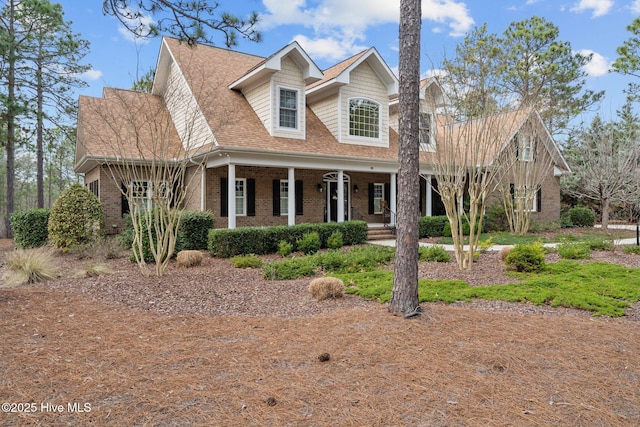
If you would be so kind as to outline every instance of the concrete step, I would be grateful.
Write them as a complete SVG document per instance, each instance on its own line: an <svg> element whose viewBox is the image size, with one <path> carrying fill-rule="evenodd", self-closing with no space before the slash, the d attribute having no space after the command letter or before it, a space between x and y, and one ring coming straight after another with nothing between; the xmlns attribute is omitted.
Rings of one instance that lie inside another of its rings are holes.
<svg viewBox="0 0 640 427"><path fill-rule="evenodd" d="M391 227L377 227L375 228L369 228L368 233L368 240L395 240L395 235L394 233L395 229Z"/></svg>

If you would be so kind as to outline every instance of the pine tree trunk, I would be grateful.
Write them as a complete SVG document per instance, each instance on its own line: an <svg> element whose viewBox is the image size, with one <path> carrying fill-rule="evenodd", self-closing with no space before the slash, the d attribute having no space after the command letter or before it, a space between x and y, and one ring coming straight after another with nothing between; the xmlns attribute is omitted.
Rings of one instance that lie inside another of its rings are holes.
<svg viewBox="0 0 640 427"><path fill-rule="evenodd" d="M400 47L399 70L400 77L399 108L398 194L396 252L393 289L389 309L392 314L410 317L418 313L419 308L418 293L418 254L419 180L419 93L421 6L420 0L400 0Z"/></svg>

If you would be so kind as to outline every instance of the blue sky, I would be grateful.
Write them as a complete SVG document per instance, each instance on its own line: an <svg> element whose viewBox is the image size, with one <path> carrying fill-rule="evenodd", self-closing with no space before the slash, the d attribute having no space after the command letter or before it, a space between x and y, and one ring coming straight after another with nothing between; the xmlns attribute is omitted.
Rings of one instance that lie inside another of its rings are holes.
<svg viewBox="0 0 640 427"><path fill-rule="evenodd" d="M457 45L468 31L486 22L490 32L500 34L513 22L529 18L535 15L544 17L560 28L560 41L568 41L576 52L593 52L594 58L586 69L589 74L587 85L590 89L606 91L606 97L597 110L607 119L614 117L616 111L624 102L623 91L629 81L627 77L607 71L617 56L615 49L631 36L626 27L640 12L640 0L422 0L422 16L421 68L424 74L432 71L443 58L453 56ZM269 56L293 40L297 40L322 70L371 46L375 46L392 69L396 70L398 63L398 34L399 0L220 0L220 9L243 16L254 10L262 15L260 27L264 39L263 43L253 43L241 39L236 50L263 56ZM66 20L73 20L72 30L91 42L91 52L85 59L93 68L82 77L91 85L79 92L84 95L101 96L103 86L129 88L134 80L155 66L160 40L134 40L115 18L103 15L101 0L61 0ZM588 120L593 112L584 114L583 120ZM223 39L219 38L219 46L223 47Z"/></svg>

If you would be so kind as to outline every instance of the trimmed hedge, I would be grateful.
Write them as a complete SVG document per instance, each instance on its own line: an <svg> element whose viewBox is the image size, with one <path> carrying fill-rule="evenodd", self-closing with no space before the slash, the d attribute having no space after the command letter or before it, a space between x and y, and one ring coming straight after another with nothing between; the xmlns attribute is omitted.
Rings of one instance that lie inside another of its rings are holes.
<svg viewBox="0 0 640 427"><path fill-rule="evenodd" d="M208 241L208 249L212 256L226 258L237 255L277 253L280 242L285 241L297 249L297 242L303 239L305 235L316 232L320 238L322 248L326 248L329 237L336 232L342 233L344 245L354 245L365 243L368 237L368 227L365 221L349 221L341 223L328 223L300 224L292 226L252 227L243 227L231 230L227 229L219 229L209 230Z"/></svg>
<svg viewBox="0 0 640 427"><path fill-rule="evenodd" d="M10 221L15 243L18 248L30 248L42 246L46 244L48 237L48 224L50 213L50 209L45 208L41 209L33 209L14 212L10 217Z"/></svg>
<svg viewBox="0 0 640 427"><path fill-rule="evenodd" d="M441 216L425 216L419 218L419 238L432 237L438 237L443 236L444 232L445 225L449 223L446 215Z"/></svg>
<svg viewBox="0 0 640 427"><path fill-rule="evenodd" d="M208 245L208 231L214 227L214 218L212 213L208 211L184 211L178 231L178 239L177 246L182 250L206 250Z"/></svg>

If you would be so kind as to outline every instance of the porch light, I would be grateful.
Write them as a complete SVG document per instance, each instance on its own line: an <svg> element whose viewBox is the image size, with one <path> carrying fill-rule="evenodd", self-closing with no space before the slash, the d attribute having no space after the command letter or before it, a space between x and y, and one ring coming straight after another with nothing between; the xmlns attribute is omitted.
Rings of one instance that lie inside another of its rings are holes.
<svg viewBox="0 0 640 427"><path fill-rule="evenodd" d="M317 184L317 186L318 192L322 192L323 191L323 187L322 184Z"/></svg>

